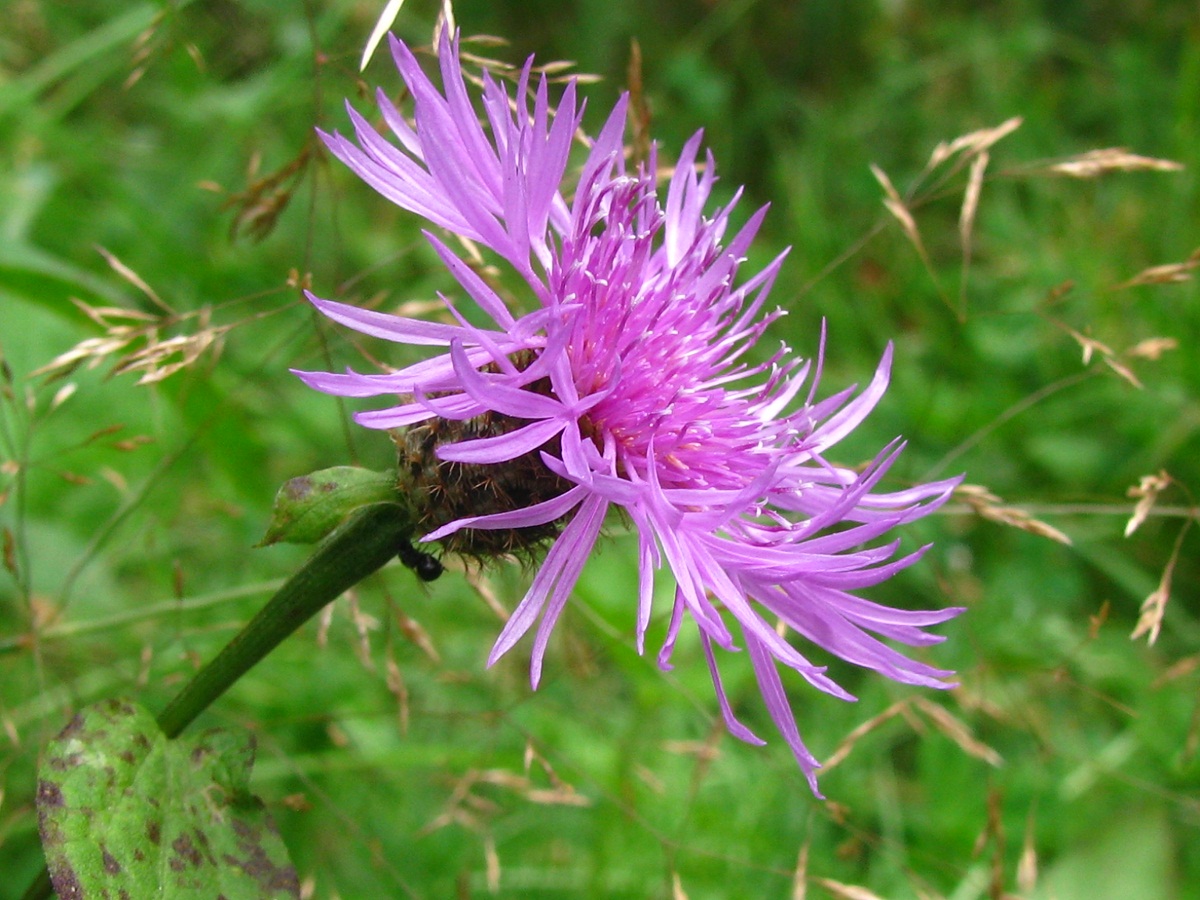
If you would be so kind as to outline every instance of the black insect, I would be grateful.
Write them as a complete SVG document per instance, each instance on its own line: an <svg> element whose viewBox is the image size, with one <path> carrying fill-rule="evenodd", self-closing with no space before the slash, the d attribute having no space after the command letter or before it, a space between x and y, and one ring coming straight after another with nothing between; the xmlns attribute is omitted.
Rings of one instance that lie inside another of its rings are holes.
<svg viewBox="0 0 1200 900"><path fill-rule="evenodd" d="M404 540L400 544L397 551L397 556L404 565L414 571L419 579L426 582L434 581L441 575L444 569L440 561L431 554L418 550L408 541Z"/></svg>

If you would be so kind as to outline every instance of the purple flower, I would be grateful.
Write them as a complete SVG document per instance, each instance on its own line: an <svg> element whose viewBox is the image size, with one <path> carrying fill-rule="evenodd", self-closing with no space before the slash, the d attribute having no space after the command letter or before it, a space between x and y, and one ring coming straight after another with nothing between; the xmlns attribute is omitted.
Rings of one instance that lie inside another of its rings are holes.
<svg viewBox="0 0 1200 900"><path fill-rule="evenodd" d="M668 567L677 589L658 663L666 669L685 618L696 624L727 728L743 741L764 743L735 717L724 691L713 648L746 649L772 720L787 741L815 793L817 762L800 737L778 669L781 664L828 694L854 699L784 636L788 630L842 659L908 684L945 688L947 672L909 658L878 638L918 647L941 641L923 628L945 621L961 610L910 611L887 608L855 595L917 561L923 550L897 558L898 540L879 542L894 527L926 515L946 500L957 478L889 493L876 490L903 445L892 442L861 472L828 461L827 450L853 431L885 393L891 357L889 345L870 384L819 400L814 396L822 359L801 361L782 346L765 362L752 362L749 353L781 310L762 311L785 254L738 284L739 269L767 210L761 208L736 230L731 221L737 198L706 213L715 178L711 154L697 167L700 134L686 142L664 195L655 182L655 158L629 172L622 148L627 99L620 99L592 144L568 199L569 154L584 112L571 81L553 113L544 77L533 89L527 64L511 98L503 85L484 74L481 117L464 82L456 42L444 38L439 51L442 91L429 80L406 45L392 38L394 59L414 101L415 127L411 127L381 91L377 101L395 144L350 108L357 143L338 134L322 135L331 152L386 198L439 227L492 250L517 271L535 297L534 311L518 314L436 235L425 233L440 258L491 324L478 328L443 298L459 324L423 322L311 297L326 316L357 331L396 342L447 348L439 355L386 374L298 372L313 389L344 396L398 395L399 405L356 415L358 422L375 429L422 429L438 466L501 473L508 467L534 465L543 475L541 490L526 492L513 506L471 514L458 508L422 539L449 542L457 535L528 530L554 543L489 655L490 665L534 629L530 678L536 688L549 636L613 506L623 512L638 534L640 587L636 623L638 650L643 651L656 573Z"/></svg>

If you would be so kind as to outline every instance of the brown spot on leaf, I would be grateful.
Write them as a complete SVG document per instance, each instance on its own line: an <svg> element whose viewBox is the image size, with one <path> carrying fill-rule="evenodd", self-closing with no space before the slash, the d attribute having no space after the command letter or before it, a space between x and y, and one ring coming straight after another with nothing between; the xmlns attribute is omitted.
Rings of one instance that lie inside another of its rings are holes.
<svg viewBox="0 0 1200 900"><path fill-rule="evenodd" d="M68 756L49 756L46 761L49 767L54 770L60 772L73 768L78 764L79 758L79 754L72 754Z"/></svg>
<svg viewBox="0 0 1200 900"><path fill-rule="evenodd" d="M302 476L291 479L285 483L283 489L286 493L289 500L300 500L306 497L312 490L313 486L312 479L308 476Z"/></svg>
<svg viewBox="0 0 1200 900"><path fill-rule="evenodd" d="M216 860L211 849L208 835L200 828L195 828L193 831L194 838L199 852L207 864L215 866Z"/></svg>
<svg viewBox="0 0 1200 900"><path fill-rule="evenodd" d="M65 864L57 865L51 863L48 867L51 880L54 890L60 900L79 900L85 896L82 886L75 872L70 866Z"/></svg>
<svg viewBox="0 0 1200 900"><path fill-rule="evenodd" d="M102 843L101 847L102 857L102 861L105 872L111 875L116 875L121 873L122 867L117 859L116 859Z"/></svg>
<svg viewBox="0 0 1200 900"><path fill-rule="evenodd" d="M175 860L178 858L194 867L199 867L203 861L201 854L188 834L182 834L172 842L171 846L178 856L170 861L171 867L175 869Z"/></svg>
<svg viewBox="0 0 1200 900"><path fill-rule="evenodd" d="M65 803L60 785L56 782L43 779L38 782L36 801L38 805L42 807L57 808L62 807Z"/></svg>
<svg viewBox="0 0 1200 900"><path fill-rule="evenodd" d="M299 880L295 868L290 865L279 866L272 861L262 846L262 830L243 819L234 819L231 824L238 838L238 847L243 856L239 858L227 853L222 858L225 864L239 869L257 882L264 893L283 891L294 897L299 897ZM270 831L274 823L268 818L265 823Z"/></svg>
<svg viewBox="0 0 1200 900"><path fill-rule="evenodd" d="M241 870L256 881L264 893L283 891L294 897L299 897L299 882L297 873L294 867L290 865L278 866L274 864L260 846L247 847L243 845L248 854L245 859L240 859L230 854L224 854L223 861L227 865Z"/></svg>
<svg viewBox="0 0 1200 900"><path fill-rule="evenodd" d="M77 713L58 735L59 740L73 736L83 729L83 717L81 713Z"/></svg>
<svg viewBox="0 0 1200 900"><path fill-rule="evenodd" d="M157 819L149 819L146 824L146 838L153 844L158 845L161 840L161 822Z"/></svg>
<svg viewBox="0 0 1200 900"><path fill-rule="evenodd" d="M126 700L112 700L111 710L115 715L126 716L132 716L136 714L136 707L130 702Z"/></svg>

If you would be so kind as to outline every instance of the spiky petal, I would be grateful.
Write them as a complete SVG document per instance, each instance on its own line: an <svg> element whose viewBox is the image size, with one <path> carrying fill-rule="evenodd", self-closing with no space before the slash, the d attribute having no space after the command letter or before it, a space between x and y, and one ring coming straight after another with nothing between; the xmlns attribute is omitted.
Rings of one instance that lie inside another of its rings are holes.
<svg viewBox="0 0 1200 900"><path fill-rule="evenodd" d="M697 626L726 725L739 739L762 742L736 718L723 689L714 648L746 649L771 717L815 790L817 762L800 737L779 672L780 663L830 695L854 699L780 634L777 622L831 654L908 684L945 688L949 673L909 658L884 641L920 647L942 639L925 631L961 610L905 611L880 606L857 595L917 560L923 551L899 557L888 532L939 507L957 478L888 493L877 488L902 447L891 443L860 473L828 462L826 452L855 429L886 391L892 351L889 345L868 387L815 399L820 364L798 360L782 345L764 364L745 361L768 324L783 312L762 309L785 254L739 283L739 271L766 212L761 208L736 230L731 217L738 200L710 209L715 167L710 153L700 162L700 134L686 142L663 197L654 181L655 156L634 173L625 166L622 142L627 100L620 99L591 145L570 199L564 195L569 151L584 112L571 82L552 111L545 78L534 84L527 64L512 96L485 73L479 116L463 77L456 42L446 38L440 46L441 90L424 74L408 47L392 38L392 54L415 103L412 127L380 92L378 105L397 142L387 141L352 108L355 138L322 134L329 150L386 198L445 230L486 246L512 265L536 298L533 311L518 315L435 234L426 237L465 292L491 320L491 326L436 324L376 313L313 297L317 309L350 328L395 342L444 348L442 353L390 374L297 373L317 390L345 396L401 395L399 404L357 415L359 423L380 430L500 415L519 424L501 433L443 443L436 452L445 463L501 467L534 452L567 489L522 508L457 518L423 537L442 541L460 530L529 528L565 520L527 593L496 640L489 665L533 630L531 681L536 688L550 635L612 506L622 509L638 534L640 591L636 614L637 649L643 650L656 576L667 567L677 588L659 663L666 668L685 620Z"/></svg>

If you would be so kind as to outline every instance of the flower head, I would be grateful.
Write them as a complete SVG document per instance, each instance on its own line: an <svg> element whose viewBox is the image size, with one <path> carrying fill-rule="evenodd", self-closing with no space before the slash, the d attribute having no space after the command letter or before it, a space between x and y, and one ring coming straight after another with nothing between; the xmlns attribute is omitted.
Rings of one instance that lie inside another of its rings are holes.
<svg viewBox="0 0 1200 900"><path fill-rule="evenodd" d="M867 388L815 398L821 363L797 359L783 346L764 362L751 362L749 352L780 312L762 309L785 254L739 283L739 271L766 209L733 228L735 204L708 210L715 174L710 153L698 164L699 133L684 146L664 193L656 182L655 158L631 172L622 151L627 99L620 99L590 147L570 197L565 192L569 152L584 113L572 81L553 111L545 78L534 87L527 64L513 94L485 73L479 115L464 80L455 40L440 45L441 90L425 75L408 47L392 38L392 52L414 102L414 126L379 92L380 111L397 142L388 141L351 107L355 138L322 134L331 152L386 198L441 228L492 250L516 270L536 299L531 312L517 313L432 231L425 235L464 291L492 323L474 326L445 299L458 324L425 322L310 298L327 317L358 331L400 343L441 347L441 353L398 371L380 374L298 372L317 390L344 396L398 395L398 404L355 416L366 427L400 430L402 466L478 474L498 488L474 505L424 502L425 541L485 540L489 532L553 543L490 654L489 665L534 629L530 678L536 688L552 630L613 506L622 511L638 533L640 582L635 628L640 652L651 619L654 577L669 568L676 590L659 662L665 669L686 619L697 626L727 729L743 740L763 744L733 713L722 686L714 649L746 649L770 715L816 792L816 760L801 741L779 672L780 664L835 697L854 699L785 637L777 623L835 656L905 683L943 688L950 673L909 658L881 639L919 647L942 640L923 629L953 617L959 610L909 611L886 608L856 595L914 562L923 551L897 557L898 541L881 539L896 526L925 515L945 501L956 479L885 493L876 489L902 447L891 442L860 472L835 465L825 453L855 428L878 402L888 383L890 345Z"/></svg>

